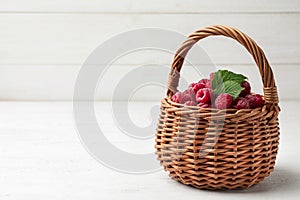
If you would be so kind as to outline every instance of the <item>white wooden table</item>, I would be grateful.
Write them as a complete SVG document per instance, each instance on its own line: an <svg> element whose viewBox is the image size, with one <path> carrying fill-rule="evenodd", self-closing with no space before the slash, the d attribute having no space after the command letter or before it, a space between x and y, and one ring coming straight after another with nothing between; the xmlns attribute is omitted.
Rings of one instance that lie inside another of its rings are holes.
<svg viewBox="0 0 300 200"><path fill-rule="evenodd" d="M16 200L23 199L38 200L42 199L46 200L85 199L91 200L96 199L132 199L174 199L203 199L207 200L214 199L273 199L299 199L300 193L299 148L300 140L299 127L300 113L300 102L281 102L282 111L280 117L281 132L280 149L275 171L263 182L247 190L229 191L211 191L199 190L185 186L170 179L165 171L160 171L152 174L138 175L132 175L119 173L103 166L91 157L81 144L76 132L72 110L72 103L68 102L0 102L0 200ZM105 102L97 104L103 116L108 115L103 118L111 141L120 147L130 152L153 152L153 139L148 141L129 141L125 136L117 135L117 130L110 118L110 110ZM132 119L148 122L142 116L145 112L141 109L153 104L142 102L131 105Z"/></svg>

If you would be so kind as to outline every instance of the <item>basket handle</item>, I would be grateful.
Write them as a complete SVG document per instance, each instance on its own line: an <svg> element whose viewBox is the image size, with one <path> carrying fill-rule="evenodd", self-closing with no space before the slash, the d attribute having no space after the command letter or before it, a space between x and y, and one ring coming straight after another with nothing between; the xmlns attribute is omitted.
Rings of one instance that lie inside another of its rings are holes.
<svg viewBox="0 0 300 200"><path fill-rule="evenodd" d="M185 57L194 44L200 40L205 38L209 36L217 36L222 35L233 39L237 41L246 48L253 57L259 69L262 79L264 87L264 94L265 102L271 104L275 104L279 103L277 89L275 83L273 72L263 51L250 37L238 30L234 28L220 25L211 26L198 30L191 34L176 52L173 60L172 67L169 77L168 85L167 96L171 98L174 93L178 91L177 88L179 80L180 74L181 69L184 62Z"/></svg>

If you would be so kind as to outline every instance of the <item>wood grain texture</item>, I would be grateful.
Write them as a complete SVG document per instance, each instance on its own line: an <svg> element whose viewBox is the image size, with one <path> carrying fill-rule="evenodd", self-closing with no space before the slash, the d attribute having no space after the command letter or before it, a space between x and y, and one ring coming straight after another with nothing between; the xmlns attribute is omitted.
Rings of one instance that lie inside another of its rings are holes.
<svg viewBox="0 0 300 200"><path fill-rule="evenodd" d="M300 99L300 95L291 91L290 85L300 85L297 77L300 72L297 67L300 63L300 33L299 29L300 1L296 0L275 0L271 2L267 0L247 0L242 3L238 0L185 1L177 0L113 0L109 1L103 0L47 0L43 1L33 0L14 0L8 1L0 0L0 84L0 100L70 100L73 93L75 78L81 65L92 51L106 40L117 34L139 28L152 27L173 30L187 36L195 30L208 25L217 24L224 24L239 28L253 38L264 50L270 62L278 71L279 86L281 95L285 99ZM244 49L230 40L219 38L203 40L200 45L206 52L209 59L204 59L198 64L203 64L223 66L249 66L254 62ZM167 66L171 63L173 55L155 51L142 50L125 56L114 62L119 66L124 66L123 72L112 74L112 84L116 84L119 76L133 66L155 64ZM150 96L143 92L139 93L137 99L144 100L159 99L164 93L164 89L148 89L149 93L156 90L157 94ZM98 100L111 99L111 88L104 88L103 96L96 94ZM191 51L187 59L200 58L196 52ZM248 69L250 76L255 77L255 73ZM195 75L186 75L192 79L196 79ZM179 46L182 41L177 41Z"/></svg>
<svg viewBox="0 0 300 200"><path fill-rule="evenodd" d="M289 64L300 63L300 48L300 36L299 25L300 14L261 14L251 15L247 14L237 15L208 14L200 15L187 15L183 17L177 14L158 15L138 14L132 14L128 15L116 14L105 15L101 14L57 14L53 15L49 14L0 14L0 64L74 64L82 64L90 53L103 42L115 35L127 31L139 28L152 27L173 30L186 35L190 34L195 30L208 25L217 24L222 24L237 27L253 38L264 50L271 63L284 64ZM201 42L201 46L215 63L248 64L253 62L244 49L231 40L222 38L208 39ZM142 52L139 56L131 57L126 56L117 62L120 64L141 64L156 60L162 63L167 64L171 62L172 56L165 57L161 57L162 52L158 52L148 53ZM178 41L178 45L183 41Z"/></svg>
<svg viewBox="0 0 300 200"><path fill-rule="evenodd" d="M230 193L218 192L210 192L203 190L198 190L184 186L170 179L165 172L161 171L152 174L138 175L121 174L106 168L92 158L85 150L77 136L73 120L71 103L53 102L0 102L0 129L0 157L1 161L0 170L0 200L22 200L26 199L37 200L43 199L48 200L55 200L70 199L74 200L87 199L91 200L106 199L122 200L127 199L143 199L147 200L160 199L168 199L181 200L187 197L191 200L202 198L208 200L229 200L249 199L258 200L263 198L277 200L297 200L300 194L300 186L299 159L294 159L300 156L298 149L298 143L300 136L296 131L300 117L299 112L300 102L281 102L281 140L277 165L272 175L263 182L248 190L234 191ZM128 137L121 133L113 123L111 113L110 102L97 104L98 109L97 114L102 114L99 123L106 124L106 136L115 135L110 138L113 144L128 151L135 152L153 151L153 140L148 141L144 140L130 141ZM132 110L134 118L139 118L141 122L147 123L146 114L153 103L134 103ZM140 116L140 112L145 115Z"/></svg>
<svg viewBox="0 0 300 200"><path fill-rule="evenodd" d="M273 12L300 12L300 2L296 0L272 0L271 2L268 0L248 0L241 2L238 0L225 0L221 1L217 0L204 1L184 0L186 1L176 0L166 0L162 1L158 0L109 0L111 1L103 0L91 0L87 1L83 0L46 0L42 1L36 0L29 0L25 1L19 0L12 0L8 1L2 0L0 2L1 5L0 12L44 12L85 12L83 13L98 12L105 13L114 12L133 13L131 12L142 13L148 12L151 13L180 13L184 14L189 13L206 13L210 12L227 13L231 12L241 13Z"/></svg>
<svg viewBox="0 0 300 200"><path fill-rule="evenodd" d="M58 100L72 100L76 79L81 67L80 65L9 65L5 66L0 66L0 100L49 100L53 101ZM294 87L300 84L300 74L298 65L271 65L274 71L276 81L278 88L280 100L287 100L300 99L299 94L294 91ZM139 68L139 65L112 65L105 73L98 86L96 93L96 100L111 100L113 93L121 79L127 76L129 72ZM161 81L165 83L164 87L152 84L142 87L137 91L133 91L132 98L139 101L156 100L160 101L166 94L167 79L170 66L166 65L158 65L157 70L164 74ZM182 70L182 77L180 80L179 89L183 90L185 88L184 81L189 83L198 80L202 77L208 77L209 73L218 69L209 65L197 65L193 67L189 66L184 66ZM236 72L245 74L249 79L252 84L252 90L262 94L262 82L257 68L254 64L250 65L239 65L223 64L222 67ZM115 100L127 100L131 94L124 94ZM156 73L144 74L144 76L150 76L149 79L155 80ZM142 85L136 85L137 88Z"/></svg>

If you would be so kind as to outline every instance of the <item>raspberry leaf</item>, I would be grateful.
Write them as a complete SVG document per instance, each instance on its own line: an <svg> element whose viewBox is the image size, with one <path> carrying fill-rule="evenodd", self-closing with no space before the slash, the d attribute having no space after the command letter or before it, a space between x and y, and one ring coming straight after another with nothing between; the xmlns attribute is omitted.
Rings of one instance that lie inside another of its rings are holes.
<svg viewBox="0 0 300 200"><path fill-rule="evenodd" d="M237 82L233 81L225 81L225 82L218 85L213 91L214 93L218 95L226 93L231 95L234 100L236 99L244 88Z"/></svg>
<svg viewBox="0 0 300 200"><path fill-rule="evenodd" d="M241 87L241 83L247 79L247 77L241 74L237 74L227 70L219 70L216 72L215 73L211 83L213 91L215 94L219 95L223 93L227 93L231 95L233 99L236 99L239 95L243 89L243 87Z"/></svg>
<svg viewBox="0 0 300 200"><path fill-rule="evenodd" d="M223 84L223 82L224 82L220 72L220 70L216 72L215 72L214 76L211 82L211 87L212 85L213 92L218 93L217 91L216 91L218 86Z"/></svg>
<svg viewBox="0 0 300 200"><path fill-rule="evenodd" d="M222 82L230 81L234 81L240 84L246 80L247 78L247 77L241 74L237 74L228 70L218 70L217 73L216 71L212 80L212 85L213 89L217 87L220 84L222 84Z"/></svg>
<svg viewBox="0 0 300 200"><path fill-rule="evenodd" d="M230 94L234 100L235 100L244 89L245 88L241 87L240 83L233 81L227 81L225 82L224 83L224 93Z"/></svg>
<svg viewBox="0 0 300 200"><path fill-rule="evenodd" d="M220 74L220 76L224 82L229 80L234 81L240 84L247 79L247 77L241 74L237 74L228 70L219 70L216 72Z"/></svg>

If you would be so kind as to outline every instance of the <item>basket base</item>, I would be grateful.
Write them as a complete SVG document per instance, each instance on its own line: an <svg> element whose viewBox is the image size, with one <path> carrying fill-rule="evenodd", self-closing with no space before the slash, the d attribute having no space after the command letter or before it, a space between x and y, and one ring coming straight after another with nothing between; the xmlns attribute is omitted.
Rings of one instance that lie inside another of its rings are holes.
<svg viewBox="0 0 300 200"><path fill-rule="evenodd" d="M262 174L255 179L250 182L244 182L246 181L242 180L243 183L241 183L241 181L232 180L230 183L228 180L228 183L220 182L216 179L216 181L209 184L208 184L206 179L201 185L201 181L191 181L193 180L188 181L184 179L179 176L174 172L170 172L169 175L172 179L184 185L199 189L208 190L240 190L249 188L261 182L267 177L271 174L270 173L275 169L273 168L269 170L264 174Z"/></svg>

